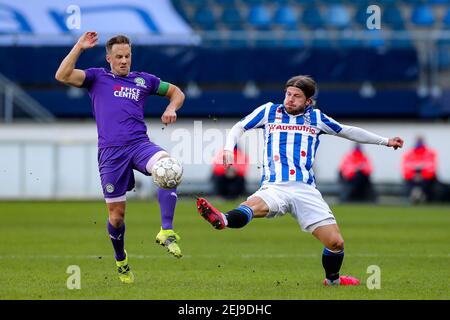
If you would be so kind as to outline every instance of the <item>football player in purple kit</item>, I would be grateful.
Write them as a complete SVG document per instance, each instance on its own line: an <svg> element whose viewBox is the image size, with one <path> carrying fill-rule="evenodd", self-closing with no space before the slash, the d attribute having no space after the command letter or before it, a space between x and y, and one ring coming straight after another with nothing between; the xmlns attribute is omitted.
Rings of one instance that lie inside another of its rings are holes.
<svg viewBox="0 0 450 320"><path fill-rule="evenodd" d="M127 253L124 248L126 193L134 188L135 183L133 170L137 170L146 175L150 175L153 166L159 159L170 156L164 149L149 140L144 119L144 109L148 95L166 96L170 101L161 118L165 125L176 122L177 116L176 111L182 106L185 96L177 86L163 81L149 73L131 71L131 42L126 36L118 35L108 40L106 44L106 59L110 66L110 70L103 68L75 69L75 65L82 52L95 46L98 42L97 32L86 32L79 39L70 52L64 59L57 70L55 78L64 84L87 89L92 101L93 113L97 124L98 138L98 161L101 184L109 214L107 229L113 245L120 280L124 283L134 283L134 276L129 267ZM162 227L156 238L156 242L166 247L169 252L179 259L182 255L178 243L180 237L174 231L172 226L177 198L176 189L169 190L158 188L157 195L161 213Z"/></svg>

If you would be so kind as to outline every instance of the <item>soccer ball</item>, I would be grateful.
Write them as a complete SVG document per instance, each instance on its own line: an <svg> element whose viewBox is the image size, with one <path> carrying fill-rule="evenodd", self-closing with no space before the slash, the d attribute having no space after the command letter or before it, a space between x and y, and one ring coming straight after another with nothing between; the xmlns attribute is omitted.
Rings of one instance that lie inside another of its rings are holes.
<svg viewBox="0 0 450 320"><path fill-rule="evenodd" d="M151 172L154 183L159 187L165 189L171 189L175 188L182 182L183 174L183 167L177 159L170 157L164 157L156 162L153 167Z"/></svg>

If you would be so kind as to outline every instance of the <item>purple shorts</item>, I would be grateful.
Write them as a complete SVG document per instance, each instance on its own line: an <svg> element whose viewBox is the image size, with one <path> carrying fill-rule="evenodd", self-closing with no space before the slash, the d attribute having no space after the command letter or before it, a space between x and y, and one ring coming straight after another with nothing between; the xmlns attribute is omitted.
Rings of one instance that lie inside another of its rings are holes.
<svg viewBox="0 0 450 320"><path fill-rule="evenodd" d="M105 199L120 197L126 194L127 191L131 191L135 185L135 181L133 169L137 170L145 175L151 175L146 171L146 166L149 160L158 152L166 150L150 141L140 141L128 146L110 147L100 148L98 152L98 164L102 188Z"/></svg>

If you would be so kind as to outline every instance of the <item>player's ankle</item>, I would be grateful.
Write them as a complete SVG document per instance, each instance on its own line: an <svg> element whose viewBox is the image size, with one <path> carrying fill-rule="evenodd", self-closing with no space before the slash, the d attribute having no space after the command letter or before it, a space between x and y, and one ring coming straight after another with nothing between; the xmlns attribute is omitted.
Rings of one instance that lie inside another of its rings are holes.
<svg viewBox="0 0 450 320"><path fill-rule="evenodd" d="M248 224L252 219L253 217L253 211L250 207L243 205L242 205L237 208L230 211L225 214L226 219L227 223L226 222L227 227L232 228L241 228Z"/></svg>

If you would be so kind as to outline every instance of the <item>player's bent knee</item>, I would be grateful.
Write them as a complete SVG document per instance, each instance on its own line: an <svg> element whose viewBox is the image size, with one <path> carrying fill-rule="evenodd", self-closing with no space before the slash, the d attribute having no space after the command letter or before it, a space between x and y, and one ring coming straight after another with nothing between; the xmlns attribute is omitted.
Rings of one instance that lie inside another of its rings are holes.
<svg viewBox="0 0 450 320"><path fill-rule="evenodd" d="M120 216L112 215L110 213L109 220L110 224L115 228L117 228L121 227L124 223L124 216Z"/></svg>
<svg viewBox="0 0 450 320"><path fill-rule="evenodd" d="M112 203L108 205L109 216L109 220L110 224L114 226L116 228L121 227L124 223L125 209L125 205L121 203Z"/></svg>
<svg viewBox="0 0 450 320"><path fill-rule="evenodd" d="M337 238L332 239L329 244L328 249L329 249L336 252L336 251L340 251L344 249L344 241L341 237L337 237Z"/></svg>
<svg viewBox="0 0 450 320"><path fill-rule="evenodd" d="M159 151L150 158L146 165L146 169L148 173L151 173L154 165L157 161L163 158L170 157L170 155L165 151Z"/></svg>

